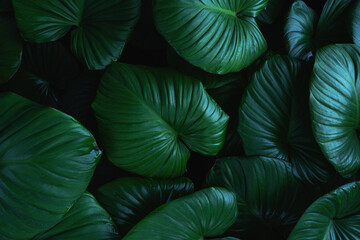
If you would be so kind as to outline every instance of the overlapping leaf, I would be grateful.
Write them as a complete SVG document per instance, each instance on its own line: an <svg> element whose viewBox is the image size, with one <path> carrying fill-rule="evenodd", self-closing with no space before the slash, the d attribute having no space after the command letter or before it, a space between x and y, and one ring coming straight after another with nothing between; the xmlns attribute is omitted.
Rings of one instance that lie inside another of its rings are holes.
<svg viewBox="0 0 360 240"><path fill-rule="evenodd" d="M205 91L200 81L195 80L166 69L154 69L138 66L134 66L115 62L107 71L102 80L95 100L92 106L95 111L101 136L103 140L108 157L114 164L124 169L144 176L173 177L181 175L185 172L186 164L190 154L189 149L207 155L216 155L220 150L224 141L228 117L221 109L209 96Z"/></svg>
<svg viewBox="0 0 360 240"><path fill-rule="evenodd" d="M80 198L60 221L54 227L47 231L38 235L31 240L62 240L66 239L89 240L93 239L100 240L115 240L119 239L119 235L113 222L113 221L107 212L101 207L93 196L88 193L84 193Z"/></svg>
<svg viewBox="0 0 360 240"><path fill-rule="evenodd" d="M189 179L185 178L170 180L157 180L132 177L134 178L122 178L106 184L97 190L96 197L100 203L110 214L113 218L121 234L124 235L143 218L152 211L161 205L193 192L194 188L193 184Z"/></svg>
<svg viewBox="0 0 360 240"><path fill-rule="evenodd" d="M318 49L330 43L339 43L348 41L348 37L346 34L345 22L347 10L352 0L327 0L324 6L320 17L317 16L315 11L307 6L302 0L300 0L293 3L285 24L285 37L290 56L306 60L313 56Z"/></svg>
<svg viewBox="0 0 360 240"><path fill-rule="evenodd" d="M3 92L0 96L0 214L0 239L5 240L27 240L55 225L72 206L85 190L91 178L100 155L100 152L92 135L76 121L72 118L56 110L43 107L17 95Z"/></svg>
<svg viewBox="0 0 360 240"><path fill-rule="evenodd" d="M212 168L207 177L207 184L211 186L217 186L224 187L236 193L237 197L238 213L238 217L236 221L227 232L229 235L239 237L243 239L252 239L256 240L261 239L282 239L277 230L283 227L288 227L295 223L302 212L306 207L306 202L312 198L309 196L303 197L303 187L294 177L291 171L291 165L284 161L272 158L258 157L247 158L239 157L229 157L218 160L214 168Z"/></svg>
<svg viewBox="0 0 360 240"><path fill-rule="evenodd" d="M13 0L13 3L17 22L24 39L33 42L40 43L57 40L62 37L71 30L71 45L73 53L90 69L102 69L119 58L130 34L139 16L140 10L140 0L114 0L116 1L82 0L77 1L71 0L45 0L41 1L33 0Z"/></svg>
<svg viewBox="0 0 360 240"><path fill-rule="evenodd" d="M10 14L4 13L0 13L0 30L1 34L0 39L0 84L6 81L12 77L18 69L20 65L21 61L22 53L22 45L20 36L17 29L15 21ZM0 5L3 4L0 0Z"/></svg>
<svg viewBox="0 0 360 240"><path fill-rule="evenodd" d="M360 124L360 107L359 103L360 85L360 46L350 45L333 45L320 49L316 57L311 85L310 102L311 112L313 120L313 128L315 137L326 157L341 175L346 176L354 174L360 167L360 146L357 132Z"/></svg>
<svg viewBox="0 0 360 240"><path fill-rule="evenodd" d="M236 197L232 192L222 188L207 188L165 204L155 210L134 227L122 240L143 240L145 235L149 239L187 240L194 240L203 239L203 237L214 237L220 235L229 227L233 224L237 216Z"/></svg>
<svg viewBox="0 0 360 240"><path fill-rule="evenodd" d="M289 237L288 240L316 240L320 239L335 240L351 240L360 238L360 182L355 182L343 186L323 196L313 203L305 212L296 225Z"/></svg>
<svg viewBox="0 0 360 240"><path fill-rule="evenodd" d="M239 110L239 122L238 131L244 143L244 147L246 154L250 156L255 155L265 156L277 158L290 162L293 168L293 172L300 180L310 183L326 182L330 176L328 172L332 170L324 157L313 136L311 128L308 104L308 83L305 68L301 67L300 62L287 57L282 57L278 55L268 59L260 69L260 70L254 73L252 80L248 87Z"/></svg>
<svg viewBox="0 0 360 240"><path fill-rule="evenodd" d="M237 72L248 66L254 61L266 50L267 46L266 42L257 25L254 18L267 4L267 0L256 0L252 1L240 0L225 0L217 1L205 0L201 1L193 0L182 0L176 1L160 0L156 0L154 6L154 21L159 31L178 54L192 64L208 72L222 74L233 72Z"/></svg>

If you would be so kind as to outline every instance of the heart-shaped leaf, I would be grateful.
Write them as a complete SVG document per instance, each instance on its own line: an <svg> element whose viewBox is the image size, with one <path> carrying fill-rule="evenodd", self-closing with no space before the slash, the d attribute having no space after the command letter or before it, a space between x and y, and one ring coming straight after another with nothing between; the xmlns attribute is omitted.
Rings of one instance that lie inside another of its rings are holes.
<svg viewBox="0 0 360 240"><path fill-rule="evenodd" d="M260 56L267 48L267 44L256 23L254 18L267 4L268 0L255 0L251 1L241 0L226 0L216 1L206 0L202 1L192 0L180 0L176 1L160 0L156 0L154 4L154 20L158 30L179 55L192 64L208 72L212 73L223 74L231 72L237 72L248 66Z"/></svg>
<svg viewBox="0 0 360 240"><path fill-rule="evenodd" d="M360 86L360 47L351 44L347 45L333 45L325 47L319 50L316 56L311 85L310 102L311 112L313 120L313 128L315 137L326 157L340 174L344 176L348 176L354 174L360 167L360 146L357 132L360 124L360 106L359 102Z"/></svg>
<svg viewBox="0 0 360 240"><path fill-rule="evenodd" d="M312 199L308 196L304 197L302 185L295 179L291 171L291 165L284 161L276 159L263 157L241 158L243 157L228 157L219 159L207 176L207 184L211 186L217 186L224 187L236 193L237 197L238 217L236 221L227 232L229 235L251 240L262 239L283 239L276 230L290 226L295 223L298 218L306 207L306 203Z"/></svg>
<svg viewBox="0 0 360 240"><path fill-rule="evenodd" d="M285 37L290 56L306 60L313 56L318 49L331 43L337 43L348 42L349 40L344 27L347 11L352 0L327 0L319 18L316 14L315 11L307 6L303 1L300 0L293 3L285 24Z"/></svg>
<svg viewBox="0 0 360 240"><path fill-rule="evenodd" d="M311 129L308 102L308 84L306 70L299 61L286 57L277 55L268 59L260 69L254 73L252 80L248 87L239 110L239 122L238 131L244 143L244 147L246 154L250 156L257 155L278 158L292 163L294 176L305 182L312 183L326 182L330 176L329 171L333 170L327 162L323 155L314 138Z"/></svg>
<svg viewBox="0 0 360 240"><path fill-rule="evenodd" d="M360 238L360 182L355 182L343 186L325 195L317 200L307 209L298 222L287 240L297 240L301 239L312 240L324 239L333 240L351 240Z"/></svg>
<svg viewBox="0 0 360 240"><path fill-rule="evenodd" d="M113 218L121 234L124 235L143 218L152 211L161 205L193 192L194 188L193 184L189 179L185 178L170 180L157 180L131 177L133 178L121 178L106 184L98 189L96 193L96 197L100 203L110 214Z"/></svg>
<svg viewBox="0 0 360 240"><path fill-rule="evenodd" d="M216 155L220 150L224 141L228 117L207 93L202 86L201 82L165 69L156 69L119 63L115 63L108 69L103 77L95 100L92 106L95 111L100 132L108 158L116 165L128 171L151 177L174 177L182 175L185 171L188 158L190 154L189 149L207 155Z"/></svg>
<svg viewBox="0 0 360 240"><path fill-rule="evenodd" d="M38 235L31 240L62 240L66 239L87 240L91 239L102 240L115 240L119 239L119 235L111 218L107 212L103 209L92 195L88 193L84 193L80 198L60 221L54 227L47 231Z"/></svg>
<svg viewBox="0 0 360 240"><path fill-rule="evenodd" d="M56 110L43 107L17 95L3 92L0 96L0 214L0 240L27 240L55 225L72 206L85 190L91 178L100 156L100 152L92 135L74 119Z"/></svg>
<svg viewBox="0 0 360 240"><path fill-rule="evenodd" d="M214 237L220 235L233 224L237 216L236 199L235 195L231 192L222 188L207 188L163 205L155 210L134 227L122 240L143 240L145 235L147 239L187 240L194 240L203 239L204 236L209 237Z"/></svg>
<svg viewBox="0 0 360 240"><path fill-rule="evenodd" d="M0 15L0 30L1 34L0 39L0 84L8 80L13 76L20 66L22 54L22 45L20 36L18 32L16 24L10 14L2 13ZM0 6L2 3L0 0Z"/></svg>
<svg viewBox="0 0 360 240"><path fill-rule="evenodd" d="M133 28L139 16L140 10L140 0L115 0L111 1L103 0L80 0L76 1L70 0L13 0L16 19L21 32L24 39L31 42L42 43L56 40L62 37L73 28L71 32L71 45L73 53L90 69L103 69L113 61L115 61L119 58Z"/></svg>

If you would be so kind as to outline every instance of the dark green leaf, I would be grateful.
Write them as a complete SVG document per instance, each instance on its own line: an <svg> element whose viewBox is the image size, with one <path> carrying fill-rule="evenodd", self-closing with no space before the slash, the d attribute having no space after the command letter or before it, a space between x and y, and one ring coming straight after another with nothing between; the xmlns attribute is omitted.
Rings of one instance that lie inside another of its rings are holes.
<svg viewBox="0 0 360 240"><path fill-rule="evenodd" d="M103 209L92 195L88 193L84 193L80 198L60 221L51 229L43 233L38 235L31 240L68 240L72 239L81 240L114 240L119 238L116 228L109 214Z"/></svg>
<svg viewBox="0 0 360 240"><path fill-rule="evenodd" d="M316 200L305 212L290 235L288 240L316 240L320 239L333 240L354 240L360 238L360 182L355 182L343 186Z"/></svg>
<svg viewBox="0 0 360 240"><path fill-rule="evenodd" d="M163 205L155 210L134 227L122 240L143 240L145 235L147 239L187 240L194 240L203 239L203 236L212 237L220 235L229 227L233 224L237 216L236 199L234 193L222 188L207 188Z"/></svg>
<svg viewBox="0 0 360 240"><path fill-rule="evenodd" d="M353 10L351 13L350 18L350 31L353 42L357 44L358 45L360 45L360 1L356 0L354 5Z"/></svg>
<svg viewBox="0 0 360 240"><path fill-rule="evenodd" d="M176 1L160 0L156 0L154 6L154 21L159 31L178 54L192 64L208 72L212 73L223 74L231 72L237 72L248 66L254 61L266 50L267 46L266 42L257 25L254 18L267 4L267 0L255 0L251 1L239 0L204 1L190 0L180 0Z"/></svg>
<svg viewBox="0 0 360 240"><path fill-rule="evenodd" d="M136 178L122 178L109 183L99 188L96 194L96 197L101 204L110 214L113 218L121 234L124 235L143 218L152 211L161 205L193 192L194 188L193 184L189 179L185 178L170 180L156 180L141 178Z"/></svg>
<svg viewBox="0 0 360 240"><path fill-rule="evenodd" d="M303 187L293 176L291 170L291 165L284 161L270 158L260 157L244 158L238 157L220 158L207 176L207 184L211 186L219 186L224 187L236 193L237 197L238 213L238 217L236 222L227 232L229 235L251 240L268 239L283 239L275 230L287 226L291 226L298 218L306 207L306 203L311 199L309 196L304 197L302 191Z"/></svg>
<svg viewBox="0 0 360 240"><path fill-rule="evenodd" d="M328 46L319 50L316 56L312 80L310 88L310 104L313 121L313 128L315 137L326 157L340 174L344 176L348 176L354 174L360 167L360 146L358 137L356 132L359 127L360 117L360 107L359 103L360 85L360 46L350 45L334 45Z"/></svg>
<svg viewBox="0 0 360 240"><path fill-rule="evenodd" d="M85 190L91 178L100 156L100 152L92 135L74 119L56 110L43 107L17 95L3 92L0 96L0 214L0 239L5 240L27 240L55 225L72 206Z"/></svg>
<svg viewBox="0 0 360 240"><path fill-rule="evenodd" d="M124 169L144 176L171 177L181 176L185 171L186 164L190 154L189 149L207 155L216 155L220 150L224 141L228 117L215 102L211 99L202 86L201 82L165 69L153 69L145 67L115 63L106 72L100 84L96 99L92 106L95 111L101 136L104 143L108 158L116 165Z"/></svg>
<svg viewBox="0 0 360 240"><path fill-rule="evenodd" d="M266 61L259 71L255 72L243 99L239 112L239 123L238 130L243 141L246 154L250 156L257 155L277 158L288 161L292 164L294 176L305 182L312 183L326 182L330 176L329 171L333 169L327 162L323 155L314 138L311 129L308 102L308 84L305 68L301 66L299 61L277 55L270 58Z"/></svg>
<svg viewBox="0 0 360 240"><path fill-rule="evenodd" d="M18 32L17 27L15 22L10 15L1 12L0 17L0 30L1 34L0 39L0 84L6 81L12 77L18 69L20 65L21 61L22 53L22 45L20 36ZM0 0L0 5L3 4Z"/></svg>
<svg viewBox="0 0 360 240"><path fill-rule="evenodd" d="M81 0L77 1L69 0L13 0L16 18L20 30L24 39L28 41L39 43L47 42L56 40L62 37L73 28L76 28L71 31L71 44L74 54L90 69L103 69L113 61L116 61L120 56L130 34L139 16L140 10L140 0L117 0L111 1L101 0Z"/></svg>
<svg viewBox="0 0 360 240"><path fill-rule="evenodd" d="M258 14L257 19L258 20L260 21L268 24L272 24L284 9L284 5L286 5L286 1L284 0L268 0L268 3L266 7Z"/></svg>
<svg viewBox="0 0 360 240"><path fill-rule="evenodd" d="M58 107L61 100L61 96L65 90L70 84L79 74L79 66L75 59L60 42L50 42L52 43L36 44L32 44L28 43L24 45L23 53L23 60L20 68L16 75L5 85L5 88L20 95L47 106Z"/></svg>

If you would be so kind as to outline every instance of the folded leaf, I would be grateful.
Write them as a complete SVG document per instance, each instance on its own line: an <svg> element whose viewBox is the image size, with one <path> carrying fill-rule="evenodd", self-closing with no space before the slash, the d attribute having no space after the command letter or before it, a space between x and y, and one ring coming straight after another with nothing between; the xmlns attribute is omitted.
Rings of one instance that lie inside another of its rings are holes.
<svg viewBox="0 0 360 240"><path fill-rule="evenodd" d="M318 199L307 209L298 222L287 240L316 240L320 239L335 240L351 240L360 238L360 182L355 182L343 186Z"/></svg>
<svg viewBox="0 0 360 240"><path fill-rule="evenodd" d="M284 161L272 158L260 157L245 158L241 157L220 158L207 176L207 184L211 186L217 186L224 187L236 193L238 210L238 217L236 221L227 232L229 235L251 240L264 239L281 239L276 230L282 227L290 226L295 223L302 212L307 207L306 203L312 200L310 196L304 196L302 185L296 180L292 174L290 164Z"/></svg>
<svg viewBox="0 0 360 240"><path fill-rule="evenodd" d="M237 72L248 66L260 56L267 48L267 44L256 23L254 18L267 4L268 0L255 0L251 1L241 0L202 1L192 0L180 0L176 1L160 0L156 0L154 4L154 20L158 30L179 55L192 64L208 72L212 73L223 74L231 72Z"/></svg>
<svg viewBox="0 0 360 240"><path fill-rule="evenodd" d="M4 13L0 13L0 30L1 34L0 39L0 84L7 81L13 76L20 66L22 54L22 45L20 36L17 29L15 20L8 14ZM3 4L0 0L0 5Z"/></svg>
<svg viewBox="0 0 360 240"><path fill-rule="evenodd" d="M112 240L119 239L119 235L111 218L107 212L103 209L92 195L88 193L84 193L80 198L60 221L54 227L47 231L38 235L31 240L62 240L67 239L88 240L92 239L101 240Z"/></svg>
<svg viewBox="0 0 360 240"><path fill-rule="evenodd" d="M310 105L313 122L313 128L315 137L326 157L340 174L344 176L355 174L360 167L360 146L357 132L359 127L360 117L360 104L359 106L360 83L360 47L350 44L348 45L333 45L325 47L319 50L315 60L312 80L310 88Z"/></svg>
<svg viewBox="0 0 360 240"><path fill-rule="evenodd" d="M259 70L255 72L244 96L239 111L239 120L238 131L244 143L244 148L247 155L252 156L257 155L277 158L291 162L294 175L303 182L312 183L326 182L329 178L332 167L328 164L314 138L311 128L308 103L308 84L306 70L299 61L286 57L277 55L268 59Z"/></svg>
<svg viewBox="0 0 360 240"><path fill-rule="evenodd" d="M23 37L27 41L39 43L54 41L62 37L71 30L71 45L73 53L90 69L103 69L113 61L115 61L119 58L133 28L139 16L140 10L140 0L118 0L112 1L100 0L44 0L40 1L34 0L13 0L14 9L17 22Z"/></svg>
<svg viewBox="0 0 360 240"><path fill-rule="evenodd" d="M200 81L163 69L156 69L119 63L115 63L107 71L103 77L95 100L92 106L95 111L100 132L108 158L116 165L128 171L150 177L174 177L182 175L185 171L188 158L190 154L189 149L207 155L216 155L220 150L224 141L228 117L214 101L209 96L204 89Z"/></svg>
<svg viewBox="0 0 360 240"><path fill-rule="evenodd" d="M113 218L121 234L124 235L143 218L152 211L161 205L193 192L194 188L193 184L189 179L185 178L170 180L156 180L144 178L133 178L121 178L106 184L98 189L96 193L96 197L100 203L110 214Z"/></svg>
<svg viewBox="0 0 360 240"><path fill-rule="evenodd" d="M1 93L0 98L0 210L0 240L27 240L55 225L72 206L85 190L91 178L100 156L100 152L92 135L74 119L56 110L43 107L15 94L7 93Z"/></svg>
<svg viewBox="0 0 360 240"><path fill-rule="evenodd" d="M237 216L236 201L235 195L231 192L222 188L207 188L165 204L155 210L134 227L122 240L143 240L145 236L148 239L186 240L194 240L203 239L203 236L210 237L221 235L235 220Z"/></svg>

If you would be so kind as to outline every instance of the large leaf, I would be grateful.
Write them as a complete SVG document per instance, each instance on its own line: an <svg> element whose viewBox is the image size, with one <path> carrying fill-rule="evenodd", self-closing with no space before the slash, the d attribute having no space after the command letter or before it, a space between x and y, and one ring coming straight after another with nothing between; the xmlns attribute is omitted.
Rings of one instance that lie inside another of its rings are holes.
<svg viewBox="0 0 360 240"><path fill-rule="evenodd" d="M11 78L18 69L20 65L21 61L22 53L22 45L20 35L19 35L15 21L12 18L10 14L0 13L0 30L1 34L0 39L0 84L6 81ZM0 4L2 4L1 0Z"/></svg>
<svg viewBox="0 0 360 240"><path fill-rule="evenodd" d="M319 18L316 14L315 11L307 6L304 2L300 0L293 3L285 24L285 37L290 56L306 60L313 55L315 55L316 50L331 43L340 43L349 41L348 37L346 33L346 28L344 28L347 11L352 0L327 0Z"/></svg>
<svg viewBox="0 0 360 240"><path fill-rule="evenodd" d="M47 231L38 235L31 240L68 240L72 239L81 240L112 240L119 239L119 235L111 218L107 212L103 209L92 195L88 193L84 193L80 198L60 221L54 227Z"/></svg>
<svg viewBox="0 0 360 240"><path fill-rule="evenodd" d="M320 49L316 57L311 85L310 104L313 121L313 128L315 137L326 157L341 175L346 176L354 174L360 167L360 146L357 133L360 123L360 106L359 102L360 86L360 46L350 45L333 45Z"/></svg>
<svg viewBox="0 0 360 240"><path fill-rule="evenodd" d="M282 228L290 226L295 223L300 216L302 212L306 207L306 202L311 201L311 197L308 196L304 197L302 185L296 180L292 174L290 164L281 160L263 157L241 158L243 157L229 157L218 160L214 168L212 168L207 177L207 184L211 186L219 186L224 187L236 193L237 197L238 217L235 223L227 232L229 235L251 240L269 239L284 239L277 231Z"/></svg>
<svg viewBox="0 0 360 240"><path fill-rule="evenodd" d="M267 0L255 0L251 1L241 0L226 0L216 1L206 0L202 1L192 0L182 0L176 1L160 0L156 0L154 4L154 21L159 31L179 55L195 66L199 67L208 72L222 74L233 72L237 72L248 66L254 61L266 50L267 46L266 42L257 25L254 18L267 4Z"/></svg>
<svg viewBox="0 0 360 240"><path fill-rule="evenodd" d="M290 235L288 240L316 240L320 239L333 240L352 240L360 238L360 182L355 182L343 186L323 196L313 203L305 212Z"/></svg>
<svg viewBox="0 0 360 240"><path fill-rule="evenodd" d="M161 205L193 192L194 188L193 184L189 179L185 178L170 180L157 180L142 178L133 178L121 178L106 184L98 189L96 193L96 197L100 203L110 214L113 218L121 234L124 235L143 218L152 211Z"/></svg>
<svg viewBox="0 0 360 240"><path fill-rule="evenodd" d="M102 69L112 62L117 60L120 56L130 34L139 16L140 10L140 0L116 0L112 1L102 0L45 0L41 1L35 0L13 0L16 19L24 40L40 43L56 40L62 37L73 28L71 32L72 49L75 55L90 69Z"/></svg>
<svg viewBox="0 0 360 240"><path fill-rule="evenodd" d="M204 237L214 237L222 234L235 220L237 216L236 199L234 193L222 188L207 188L184 197L175 200L159 207L146 217L131 230L122 240L143 240L145 235L147 239L187 240L198 240Z"/></svg>
<svg viewBox="0 0 360 240"><path fill-rule="evenodd" d="M20 95L47 106L56 107L60 105L62 95L70 84L79 74L79 66L76 60L66 48L59 42L50 42L52 43L37 44L25 43L23 50L23 58L20 69L11 80L6 83L5 88L6 90L14 92Z"/></svg>
<svg viewBox="0 0 360 240"><path fill-rule="evenodd" d="M238 130L244 143L244 148L247 155L257 155L278 158L290 162L293 167L293 172L300 180L310 183L326 182L330 176L329 172L331 168L322 154L312 134L310 120L308 102L308 84L306 70L299 62L290 58L277 55L268 59L260 69L253 75L252 80L248 87L239 110L239 123Z"/></svg>
<svg viewBox="0 0 360 240"><path fill-rule="evenodd" d="M165 69L156 69L119 63L115 63L107 71L103 77L95 100L92 106L95 111L101 136L109 159L116 165L128 171L146 176L173 177L181 175L185 172L186 164L190 154L189 149L207 155L216 155L223 145L228 117L215 102L211 99L202 86L201 82Z"/></svg>
<svg viewBox="0 0 360 240"><path fill-rule="evenodd" d="M3 92L0 96L0 217L0 239L5 240L27 240L55 225L72 206L85 190L90 180L101 153L97 147L94 139L91 134L74 119L56 110L43 107L17 95Z"/></svg>

